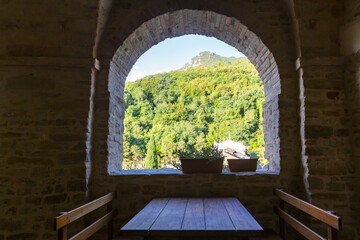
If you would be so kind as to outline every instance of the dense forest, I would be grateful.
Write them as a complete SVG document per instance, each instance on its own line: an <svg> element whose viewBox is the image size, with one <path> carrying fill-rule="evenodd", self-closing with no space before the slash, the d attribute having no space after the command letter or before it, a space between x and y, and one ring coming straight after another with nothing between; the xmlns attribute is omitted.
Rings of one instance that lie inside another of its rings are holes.
<svg viewBox="0 0 360 240"><path fill-rule="evenodd" d="M259 156L262 165L266 164L264 157L264 145L262 107L265 101L263 87L260 77L252 64L246 58L242 58L225 62L219 62L209 61L209 58L219 56L211 53L202 53L197 58L212 54L208 59L205 66L195 59L191 59L197 67L186 66L186 70L180 70L145 77L134 82L127 82L125 88L125 94L126 110L124 124L124 140L123 169L144 168L148 145L155 150L157 156L159 168L175 166L177 161L174 152L185 150L190 151L199 150L214 145L214 141L223 141L229 139L236 141L243 141L249 148L249 153L254 152Z"/></svg>

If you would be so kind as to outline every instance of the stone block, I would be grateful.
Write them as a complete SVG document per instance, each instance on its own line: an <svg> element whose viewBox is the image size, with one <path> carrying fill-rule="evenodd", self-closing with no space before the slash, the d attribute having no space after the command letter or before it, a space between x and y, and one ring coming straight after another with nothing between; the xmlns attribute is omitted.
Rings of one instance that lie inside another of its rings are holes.
<svg viewBox="0 0 360 240"><path fill-rule="evenodd" d="M360 136L357 136L354 140L353 145L354 143L354 147L359 148L360 148Z"/></svg>
<svg viewBox="0 0 360 240"><path fill-rule="evenodd" d="M330 191L344 191L345 189L345 184L341 182L330 182L326 185L326 189Z"/></svg>
<svg viewBox="0 0 360 240"><path fill-rule="evenodd" d="M23 136L23 133L11 132L2 132L4 133L0 133L0 137L1 139L8 138L18 138Z"/></svg>
<svg viewBox="0 0 360 240"><path fill-rule="evenodd" d="M16 195L22 196L26 195L30 195L32 191L32 187L18 187L16 190Z"/></svg>
<svg viewBox="0 0 360 240"><path fill-rule="evenodd" d="M339 92L337 91L329 91L331 92L327 92L326 95L328 99L334 100L338 100L339 98Z"/></svg>
<svg viewBox="0 0 360 240"><path fill-rule="evenodd" d="M7 45L7 52L9 56L33 56L34 54L34 46L29 44L10 44L12 45Z"/></svg>
<svg viewBox="0 0 360 240"><path fill-rule="evenodd" d="M61 165L74 165L82 163L85 165L85 163L86 151L76 151L78 152L60 153L58 159L58 163Z"/></svg>
<svg viewBox="0 0 360 240"><path fill-rule="evenodd" d="M68 196L67 194L55 194L57 195L53 195L46 197L45 196L44 203L47 204L57 204L64 203Z"/></svg>
<svg viewBox="0 0 360 240"><path fill-rule="evenodd" d="M41 198L39 197L35 197L31 196L29 197L25 197L24 202L27 204L36 205L40 205L41 203Z"/></svg>
<svg viewBox="0 0 360 240"><path fill-rule="evenodd" d="M76 166L71 167L70 171L70 175L73 177L79 178L83 178L85 175L86 170L85 167L85 163L80 164L83 166L75 167Z"/></svg>
<svg viewBox="0 0 360 240"><path fill-rule="evenodd" d="M63 193L65 190L65 186L63 185L56 185L55 188L55 193Z"/></svg>
<svg viewBox="0 0 360 240"><path fill-rule="evenodd" d="M162 185L144 185L142 188L142 193L148 195L160 195L164 193L165 191L165 187Z"/></svg>
<svg viewBox="0 0 360 240"><path fill-rule="evenodd" d="M244 189L244 194L251 196L261 196L265 195L272 196L273 190L273 188L271 187L265 187L261 185L256 186L252 185L250 186L245 186Z"/></svg>
<svg viewBox="0 0 360 240"><path fill-rule="evenodd" d="M47 195L52 193L54 189L53 187L49 185L50 186L47 186L44 188L43 189L41 192L41 194Z"/></svg>
<svg viewBox="0 0 360 240"><path fill-rule="evenodd" d="M37 142L37 148L40 149L51 150L49 149L56 150L62 150L63 148L63 146L62 145L50 140L41 140Z"/></svg>
<svg viewBox="0 0 360 240"><path fill-rule="evenodd" d="M6 88L10 90L23 90L42 89L47 89L47 90L55 88L55 84L54 80L35 77L32 73L28 75L23 75L15 77L9 78L7 80L6 84Z"/></svg>
<svg viewBox="0 0 360 240"><path fill-rule="evenodd" d="M348 168L344 162L335 162L337 163L332 163L327 165L326 167L326 171L328 175L343 175L347 174L348 170Z"/></svg>
<svg viewBox="0 0 360 240"><path fill-rule="evenodd" d="M31 171L30 175L31 177L40 178L48 178L50 176L49 169L47 168L42 168L36 167L38 168L33 168Z"/></svg>
<svg viewBox="0 0 360 240"><path fill-rule="evenodd" d="M86 189L85 181L83 180L72 180L67 183L67 192L81 191L85 191Z"/></svg>
<svg viewBox="0 0 360 240"><path fill-rule="evenodd" d="M11 232L18 231L16 232L21 231L22 228L24 224L24 221L16 219L8 218L1 217L0 220L0 231L7 231Z"/></svg>
<svg viewBox="0 0 360 240"><path fill-rule="evenodd" d="M32 227L32 231L33 230L37 232L40 230L41 230L41 229L40 225L36 224L35 223Z"/></svg>
<svg viewBox="0 0 360 240"><path fill-rule="evenodd" d="M344 201L344 194L342 193L314 193L313 192L312 197L314 201L314 204L318 206L321 206L321 204L315 202L319 200L324 200L328 201L330 198L332 202L335 201Z"/></svg>
<svg viewBox="0 0 360 240"><path fill-rule="evenodd" d="M10 235L7 237L7 240L33 240L38 239L38 234L34 232L30 232L26 233L22 233L18 234Z"/></svg>
<svg viewBox="0 0 360 240"><path fill-rule="evenodd" d="M81 204L85 202L85 193L81 193L83 194L75 194L72 198L72 202L75 204Z"/></svg>
<svg viewBox="0 0 360 240"><path fill-rule="evenodd" d="M120 197L123 194L129 194L138 193L140 192L140 188L139 184L129 183L125 183L117 186L116 189Z"/></svg>
<svg viewBox="0 0 360 240"><path fill-rule="evenodd" d="M318 125L306 125L305 128L305 134L306 138L315 138L313 139L322 138L330 138L332 135L332 128L330 127Z"/></svg>
<svg viewBox="0 0 360 240"><path fill-rule="evenodd" d="M308 178L309 184L310 189L315 189L320 190L324 188L323 178L322 180L322 178L314 177L310 175Z"/></svg>
<svg viewBox="0 0 360 240"><path fill-rule="evenodd" d="M323 154L324 154L322 149L319 147L306 147L306 154L309 156L323 156Z"/></svg>
<svg viewBox="0 0 360 240"><path fill-rule="evenodd" d="M16 207L11 207L5 211L5 215L9 216L13 216L17 214L17 210Z"/></svg>
<svg viewBox="0 0 360 240"><path fill-rule="evenodd" d="M11 157L7 159L6 163L9 165L21 165L25 164L34 165L53 165L53 160L44 158L38 158L32 157L34 158L28 157Z"/></svg>
<svg viewBox="0 0 360 240"><path fill-rule="evenodd" d="M84 135L82 134L72 134L68 133L68 134L63 133L59 134L61 133L57 134L52 134L48 137L51 139L56 142L63 142L80 141L84 141L85 139Z"/></svg>

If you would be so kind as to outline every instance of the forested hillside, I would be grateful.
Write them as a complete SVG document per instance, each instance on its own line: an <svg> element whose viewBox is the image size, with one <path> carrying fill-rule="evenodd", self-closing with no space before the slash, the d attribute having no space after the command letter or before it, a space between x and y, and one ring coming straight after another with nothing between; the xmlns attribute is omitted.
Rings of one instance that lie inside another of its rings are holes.
<svg viewBox="0 0 360 240"><path fill-rule="evenodd" d="M230 65L234 64L238 61L241 60L245 60L246 58L225 57L209 52L201 52L199 55L193 58L180 69L181 70L186 70L190 68L201 67L199 66L206 67L210 67L218 64L219 62L224 65Z"/></svg>
<svg viewBox="0 0 360 240"><path fill-rule="evenodd" d="M154 137L159 167L168 167L175 160L174 153L177 150L191 150L200 149L214 144L214 141L223 141L229 139L229 134L232 140L245 142L251 152L255 152L263 161L264 151L264 140L262 128L262 106L264 102L264 95L262 83L253 65L246 59L238 59L236 63L228 66L222 63L209 67L198 67L149 76L133 82L126 83L125 90L126 112L124 123L125 127L124 138L124 152L123 169L139 168L144 165L147 145L152 135Z"/></svg>

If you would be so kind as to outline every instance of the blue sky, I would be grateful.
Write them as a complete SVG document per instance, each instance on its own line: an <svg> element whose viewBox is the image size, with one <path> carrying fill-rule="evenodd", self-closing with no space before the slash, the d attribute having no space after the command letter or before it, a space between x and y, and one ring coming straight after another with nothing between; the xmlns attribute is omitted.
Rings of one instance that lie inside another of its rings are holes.
<svg viewBox="0 0 360 240"><path fill-rule="evenodd" d="M152 75L156 73L168 72L170 71L179 69L193 57L197 56L200 52L209 51L222 56L229 57L233 56L236 57L244 57L244 55L236 49L229 45L215 38L198 35L186 35L184 36L168 39L167 39L151 48L140 57L134 65L128 76L126 81L134 81L148 75Z"/></svg>

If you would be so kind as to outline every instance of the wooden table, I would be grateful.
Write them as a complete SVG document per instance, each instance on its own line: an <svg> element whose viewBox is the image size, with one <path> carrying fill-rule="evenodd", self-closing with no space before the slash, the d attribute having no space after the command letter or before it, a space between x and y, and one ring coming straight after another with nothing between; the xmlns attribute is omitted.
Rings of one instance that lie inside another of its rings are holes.
<svg viewBox="0 0 360 240"><path fill-rule="evenodd" d="M237 198L155 198L124 226L120 230L120 235L143 236L164 236L181 237L185 236L200 237L214 237L218 236L225 237L246 237L253 236L262 231L263 229L241 203Z"/></svg>

